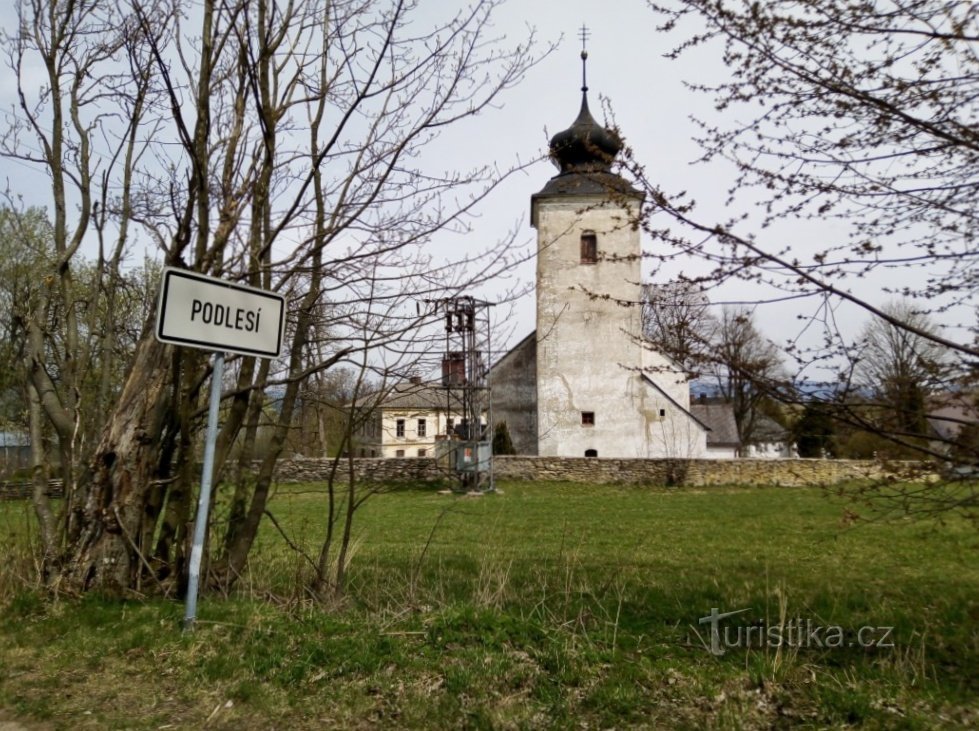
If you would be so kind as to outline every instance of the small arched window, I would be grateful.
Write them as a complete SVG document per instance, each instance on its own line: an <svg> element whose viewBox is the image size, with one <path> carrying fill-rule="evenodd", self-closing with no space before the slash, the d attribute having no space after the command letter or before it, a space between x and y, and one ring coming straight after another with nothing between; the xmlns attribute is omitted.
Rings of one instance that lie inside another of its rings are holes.
<svg viewBox="0 0 979 731"><path fill-rule="evenodd" d="M583 264L597 264L597 235L593 232L586 231L582 233L580 243L580 262Z"/></svg>
<svg viewBox="0 0 979 731"><path fill-rule="evenodd" d="M587 449L584 456L587 458L596 458L598 457L598 453L596 449Z"/></svg>

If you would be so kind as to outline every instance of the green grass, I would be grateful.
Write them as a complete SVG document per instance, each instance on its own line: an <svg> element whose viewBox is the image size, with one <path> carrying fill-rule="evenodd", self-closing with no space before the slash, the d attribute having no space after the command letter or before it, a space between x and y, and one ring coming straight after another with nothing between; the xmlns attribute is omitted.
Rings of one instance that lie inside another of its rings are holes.
<svg viewBox="0 0 979 731"><path fill-rule="evenodd" d="M112 603L95 597L51 603L23 589L0 594L0 710L62 728L236 728L732 728L811 727L956 728L979 724L979 535L967 522L850 523L841 506L814 489L746 488L658 490L558 484L502 484L502 494L468 499L416 488L379 495L367 502L358 517L346 600L329 606L313 603L302 589L310 571L271 525L264 526L252 563L232 598L202 597L197 632L180 634L181 604L158 599ZM712 609L752 611L726 623L734 626L793 617L843 628L850 643L861 626L892 627L893 647L731 649L715 658L697 640L698 620ZM323 531L324 495L316 485L281 488L270 508L295 543L314 556ZM25 508L0 503L0 543L23 552Z"/></svg>

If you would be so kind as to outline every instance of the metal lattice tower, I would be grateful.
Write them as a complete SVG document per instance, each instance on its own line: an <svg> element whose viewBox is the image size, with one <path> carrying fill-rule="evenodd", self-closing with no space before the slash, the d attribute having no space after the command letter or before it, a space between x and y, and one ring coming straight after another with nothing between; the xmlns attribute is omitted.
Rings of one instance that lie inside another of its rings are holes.
<svg viewBox="0 0 979 731"><path fill-rule="evenodd" d="M457 476L462 491L493 491L491 434L492 426L492 408L488 378L491 347L489 308L494 305L467 295L434 300L426 300L443 319L445 332L445 347L442 363L442 387L445 391L447 418L451 420L452 426L447 435L449 464Z"/></svg>

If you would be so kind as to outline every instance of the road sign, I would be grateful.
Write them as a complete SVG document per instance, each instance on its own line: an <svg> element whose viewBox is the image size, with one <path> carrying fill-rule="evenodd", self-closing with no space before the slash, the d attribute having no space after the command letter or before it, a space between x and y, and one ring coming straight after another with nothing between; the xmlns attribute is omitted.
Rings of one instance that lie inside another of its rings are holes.
<svg viewBox="0 0 979 731"><path fill-rule="evenodd" d="M184 626L185 630L191 630L195 624L201 562L209 512L225 352L262 357L276 357L281 353L284 335L285 298L279 294L206 276L182 269L167 267L164 271L158 307L156 337L162 342L214 351L214 358L201 484L189 570Z"/></svg>
<svg viewBox="0 0 979 731"><path fill-rule="evenodd" d="M279 294L206 276L182 269L168 267L164 269L158 309L156 336L160 341L190 347L262 357L276 357L281 353L284 334L285 298Z"/></svg>

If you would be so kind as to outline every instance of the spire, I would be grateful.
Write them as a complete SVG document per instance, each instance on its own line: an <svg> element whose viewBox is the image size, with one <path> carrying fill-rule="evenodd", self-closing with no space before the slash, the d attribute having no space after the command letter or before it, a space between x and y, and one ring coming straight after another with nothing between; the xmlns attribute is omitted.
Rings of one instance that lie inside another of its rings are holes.
<svg viewBox="0 0 979 731"><path fill-rule="evenodd" d="M611 163L623 145L615 132L599 125L590 113L587 100L587 63L588 55L586 43L590 34L586 26L582 25L578 35L583 45L580 55L582 62L582 98L581 107L577 118L569 128L556 134L550 141L550 152L552 160L560 167L561 174L572 173L609 172Z"/></svg>

